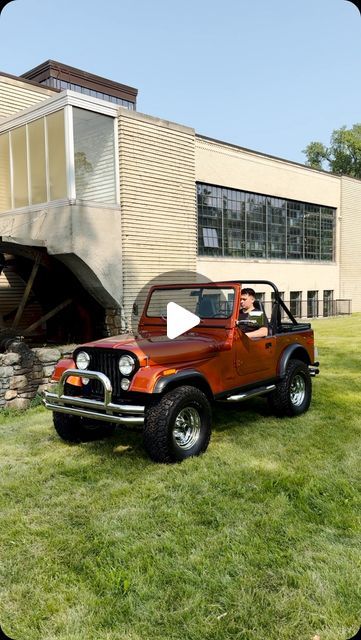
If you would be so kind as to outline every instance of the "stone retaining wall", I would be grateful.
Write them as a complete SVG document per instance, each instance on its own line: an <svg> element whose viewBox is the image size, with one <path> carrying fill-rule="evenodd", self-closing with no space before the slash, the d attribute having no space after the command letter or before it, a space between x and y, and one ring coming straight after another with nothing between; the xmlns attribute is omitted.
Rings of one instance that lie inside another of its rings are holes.
<svg viewBox="0 0 361 640"><path fill-rule="evenodd" d="M0 354L0 410L6 408L26 409L37 394L47 387L55 365L60 358L70 356L75 345L67 345L54 348L29 348L24 342L15 341L8 345L6 351Z"/></svg>

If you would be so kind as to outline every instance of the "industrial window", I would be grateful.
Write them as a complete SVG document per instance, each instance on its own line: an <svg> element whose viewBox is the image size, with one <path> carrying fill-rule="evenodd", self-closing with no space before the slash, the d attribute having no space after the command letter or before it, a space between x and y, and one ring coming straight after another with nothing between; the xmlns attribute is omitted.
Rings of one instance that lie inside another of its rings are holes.
<svg viewBox="0 0 361 640"><path fill-rule="evenodd" d="M210 228L204 227L203 230L203 236L204 246L207 247L214 247L214 248L219 246L218 243L217 230L214 228Z"/></svg>
<svg viewBox="0 0 361 640"><path fill-rule="evenodd" d="M333 309L334 295L334 291L332 290L324 290L323 293L323 316L328 317L326 316L334 315Z"/></svg>
<svg viewBox="0 0 361 640"><path fill-rule="evenodd" d="M130 110L135 110L135 103L119 97L113 95L87 88L77 84L68 82L57 78L52 77L48 78L40 83L41 84L62 90L67 90L67 89L82 93L90 96L105 100L125 107Z"/></svg>
<svg viewBox="0 0 361 640"><path fill-rule="evenodd" d="M320 205L295 201L200 183L197 183L197 188L199 243L199 254L215 256L288 260L333 261L335 253L335 221L336 209ZM204 234L203 229L216 229L218 244L208 241L209 236Z"/></svg>
<svg viewBox="0 0 361 640"><path fill-rule="evenodd" d="M316 290L312 290L307 292L307 317L316 317L319 315L318 310L318 291Z"/></svg>
<svg viewBox="0 0 361 640"><path fill-rule="evenodd" d="M302 315L302 308L301 310L302 302L302 291L290 291L290 310L294 317L301 317Z"/></svg>

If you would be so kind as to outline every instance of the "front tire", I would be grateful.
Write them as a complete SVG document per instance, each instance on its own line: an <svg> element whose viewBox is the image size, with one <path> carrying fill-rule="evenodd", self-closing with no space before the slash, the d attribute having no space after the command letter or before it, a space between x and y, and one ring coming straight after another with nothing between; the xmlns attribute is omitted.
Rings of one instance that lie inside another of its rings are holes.
<svg viewBox="0 0 361 640"><path fill-rule="evenodd" d="M81 417L58 412L53 412L53 421L55 429L59 436L65 441L74 443L87 442L103 439L112 435L116 426L108 422L105 424L90 420L86 420Z"/></svg>
<svg viewBox="0 0 361 640"><path fill-rule="evenodd" d="M159 401L148 407L144 427L144 446L148 454L153 461L163 463L170 463L179 462L189 457L196 456L204 452L208 448L211 432L211 409L209 401L203 392L193 386L182 386L168 392Z"/></svg>
<svg viewBox="0 0 361 640"><path fill-rule="evenodd" d="M311 378L308 367L303 361L297 360L291 360L287 366L285 376L272 393L268 397L271 408L276 415L281 416L288 416L290 417L299 415L307 411L310 405L312 394L312 387Z"/></svg>

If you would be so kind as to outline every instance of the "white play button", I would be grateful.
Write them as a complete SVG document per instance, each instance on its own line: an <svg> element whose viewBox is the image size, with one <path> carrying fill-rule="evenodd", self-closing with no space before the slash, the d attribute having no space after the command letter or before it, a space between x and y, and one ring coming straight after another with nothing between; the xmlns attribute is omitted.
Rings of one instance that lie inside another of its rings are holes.
<svg viewBox="0 0 361 640"><path fill-rule="evenodd" d="M167 305L167 337L170 339L174 339L200 323L200 318L183 307L173 302L169 302Z"/></svg>

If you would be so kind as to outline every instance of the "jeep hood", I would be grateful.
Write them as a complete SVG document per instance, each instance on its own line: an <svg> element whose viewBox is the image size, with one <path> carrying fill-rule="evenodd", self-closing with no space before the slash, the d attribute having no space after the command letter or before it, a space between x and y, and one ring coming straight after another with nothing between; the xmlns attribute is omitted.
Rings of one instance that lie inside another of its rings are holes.
<svg viewBox="0 0 361 640"><path fill-rule="evenodd" d="M138 357L141 364L146 364L145 358L149 357L149 364L173 364L193 360L204 359L216 352L226 348L224 342L205 336L187 334L171 340L165 335L134 338L133 335L124 334L126 335L116 336L85 344L84 347L113 349L124 350L132 352Z"/></svg>

